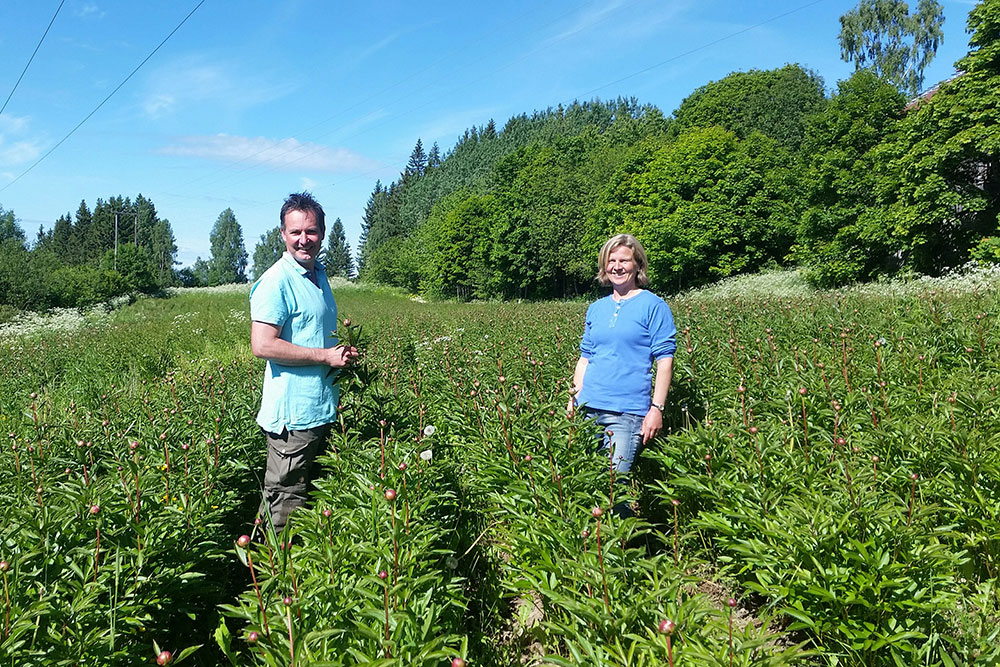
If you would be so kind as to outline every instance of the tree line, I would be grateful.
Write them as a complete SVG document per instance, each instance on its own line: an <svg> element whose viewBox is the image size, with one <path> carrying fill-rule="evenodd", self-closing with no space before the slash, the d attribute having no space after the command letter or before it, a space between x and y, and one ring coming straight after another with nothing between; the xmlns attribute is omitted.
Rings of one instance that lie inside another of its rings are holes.
<svg viewBox="0 0 1000 667"><path fill-rule="evenodd" d="M221 212L210 233L210 256L206 259L198 258L193 266L178 269L176 241L169 220L159 217L151 200L139 193L134 200L120 195L97 200L92 209L82 200L74 216L63 214L48 231L41 225L34 240L29 240L13 212L0 207L0 309L18 310L42 310L54 307L85 307L127 294L158 292L169 286L207 286L247 282L248 253L245 248L242 230L231 207ZM329 231L327 245L320 261L327 261L329 274L349 277L353 271L353 261L339 217ZM256 278L279 258L285 247L276 226L270 233L262 235L253 255L252 278Z"/></svg>
<svg viewBox="0 0 1000 667"><path fill-rule="evenodd" d="M56 306L70 307L92 305L129 292L151 292L176 282L175 269L177 246L169 221L159 216L152 201L140 194L134 200L120 196L97 200L93 209L82 200L75 215L63 214L48 231L42 226L31 244L13 212L0 208L0 305L16 309L44 309Z"/></svg>
<svg viewBox="0 0 1000 667"><path fill-rule="evenodd" d="M906 272L938 274L972 260L1000 261L1000 237L997 232L1000 69L1000 0L985 0L969 13L970 49L956 65L961 74L908 104L908 100L942 35L940 4L922 0L918 14L907 15L905 1L867 0L842 18L844 55L859 68L828 96L821 76L795 63L775 70L738 72L695 90L670 116L632 99L580 102L514 117L498 130L494 122L469 129L443 157L435 144L427 154L419 140L403 173L391 184L376 183L365 209L359 257L360 278L427 294L464 298L561 298L593 292L597 250L607 237L622 230L635 234L648 249L653 289L671 292L728 276L796 264L816 286L834 286ZM909 30L910 46L901 42L900 24ZM872 35L881 20L892 34Z"/></svg>
<svg viewBox="0 0 1000 667"><path fill-rule="evenodd" d="M594 293L597 249L610 234L626 230L638 236L648 250L653 290L671 292L770 267L800 266L817 286L834 286L906 272L938 274L970 261L1000 262L997 155L1000 151L1000 0L984 0L969 13L969 53L956 64L960 75L911 100L942 37L943 14L936 0L922 0L913 15L904 0L865 0L841 18L841 52L858 70L828 95L822 77L801 65L734 73L694 90L671 115L633 98L578 102L469 128L445 154L435 142L427 151L419 139L402 174L388 185L377 182L365 206L356 267L339 217L329 226L322 258L330 274L397 286L413 292L464 299L561 298ZM261 236L250 256L233 210L223 210L212 229L210 256L178 272L175 240L168 220L159 218L152 202L140 194L133 200L119 195L64 216L30 243L11 211L0 210L0 307L33 308L88 305L127 292L152 292L170 285L211 285L255 279L285 251L278 227Z"/></svg>

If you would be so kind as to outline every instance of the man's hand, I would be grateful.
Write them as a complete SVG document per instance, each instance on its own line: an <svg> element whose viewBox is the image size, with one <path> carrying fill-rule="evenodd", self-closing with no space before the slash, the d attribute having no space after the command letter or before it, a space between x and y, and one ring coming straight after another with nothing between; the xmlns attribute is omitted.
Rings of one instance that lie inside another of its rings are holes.
<svg viewBox="0 0 1000 667"><path fill-rule="evenodd" d="M348 366L356 360L359 355L358 349L352 346L339 345L326 349L327 357L323 362L334 368L342 368Z"/></svg>
<svg viewBox="0 0 1000 667"><path fill-rule="evenodd" d="M255 356L285 365L298 366L324 364L334 368L342 368L351 364L360 354L355 346L339 345L329 348L316 348L299 346L280 338L281 328L273 324L254 321L251 324L251 349Z"/></svg>

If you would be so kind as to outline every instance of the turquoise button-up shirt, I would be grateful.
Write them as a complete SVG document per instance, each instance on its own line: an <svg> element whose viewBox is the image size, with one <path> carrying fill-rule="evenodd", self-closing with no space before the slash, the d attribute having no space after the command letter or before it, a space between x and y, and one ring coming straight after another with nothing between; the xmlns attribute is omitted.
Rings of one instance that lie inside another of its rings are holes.
<svg viewBox="0 0 1000 667"><path fill-rule="evenodd" d="M281 326L280 338L302 347L329 348L336 345L337 307L323 266L317 263L315 267L318 285L313 283L306 269L287 252L251 286L250 297L251 320ZM339 390L328 376L330 367L324 364L299 366L285 365L268 359L265 371L261 404L256 421L264 430L279 434L285 429L291 431L318 427L335 421Z"/></svg>

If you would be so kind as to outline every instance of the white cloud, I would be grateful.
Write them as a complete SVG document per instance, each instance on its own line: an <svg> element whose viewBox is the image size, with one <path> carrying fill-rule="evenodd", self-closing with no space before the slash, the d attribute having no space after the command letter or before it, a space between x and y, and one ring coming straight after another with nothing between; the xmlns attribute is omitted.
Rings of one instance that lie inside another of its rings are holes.
<svg viewBox="0 0 1000 667"><path fill-rule="evenodd" d="M587 30L593 27L598 23L602 22L606 17L617 9L623 4L624 0L612 0L612 2L607 3L602 6L592 7L584 10L574 17L570 25L559 33L547 39L545 43L557 42L576 34Z"/></svg>
<svg viewBox="0 0 1000 667"><path fill-rule="evenodd" d="M594 53L599 53L610 44L626 44L652 36L662 34L664 23L671 23L671 30L682 32L686 29L678 19L686 14L691 8L693 4L692 0L674 1L667 3L656 3L643 9L631 6L637 4L636 0L613 0L593 5L583 10L569 20L569 24L542 42L541 46L548 48L559 42L574 37L585 37L594 43ZM621 8L627 11L618 12Z"/></svg>
<svg viewBox="0 0 1000 667"><path fill-rule="evenodd" d="M8 114L0 116L0 139L1 141L6 133L19 133L26 130L29 121L28 117L17 117Z"/></svg>
<svg viewBox="0 0 1000 667"><path fill-rule="evenodd" d="M361 51L351 59L355 63L361 63L369 57L382 50L399 37L400 33L396 32L369 46Z"/></svg>
<svg viewBox="0 0 1000 667"><path fill-rule="evenodd" d="M159 93L147 96L142 103L143 109L148 116L155 118L160 117L171 111L177 101L173 96L165 93Z"/></svg>
<svg viewBox="0 0 1000 667"><path fill-rule="evenodd" d="M30 121L29 117L20 117L9 115L0 116L0 166L11 167L24 164L34 160L40 155L46 142L40 137L35 138L28 135Z"/></svg>
<svg viewBox="0 0 1000 667"><path fill-rule="evenodd" d="M146 115L152 118L158 118L165 115L171 111L177 102L175 97L166 93L154 93L148 96L142 102L142 110L146 112Z"/></svg>
<svg viewBox="0 0 1000 667"><path fill-rule="evenodd" d="M160 154L177 156L192 157L228 162L243 162L283 169L307 169L338 172L366 171L380 166L377 162L345 148L334 148L312 143L303 143L293 138L273 139L262 137L246 137L223 134L211 135L198 135L181 137L175 143L157 150Z"/></svg>
<svg viewBox="0 0 1000 667"><path fill-rule="evenodd" d="M184 106L210 105L217 109L244 109L285 96L295 89L295 84L276 74L272 76L267 72L243 72L239 63L213 62L203 55L191 55L176 59L154 70L148 77L142 100L142 108L149 117L158 118L173 112Z"/></svg>
<svg viewBox="0 0 1000 667"><path fill-rule="evenodd" d="M301 177L301 190L305 191L314 189L318 183L318 182L308 177Z"/></svg>
<svg viewBox="0 0 1000 667"><path fill-rule="evenodd" d="M82 18L95 15L99 18L102 18L105 14L105 12L99 8L97 4L92 2L86 2L75 5L74 9L75 15Z"/></svg>
<svg viewBox="0 0 1000 667"><path fill-rule="evenodd" d="M27 141L19 141L8 146L4 143L0 143L0 164L7 165L14 165L26 163L35 159L41 154L41 147L33 142Z"/></svg>

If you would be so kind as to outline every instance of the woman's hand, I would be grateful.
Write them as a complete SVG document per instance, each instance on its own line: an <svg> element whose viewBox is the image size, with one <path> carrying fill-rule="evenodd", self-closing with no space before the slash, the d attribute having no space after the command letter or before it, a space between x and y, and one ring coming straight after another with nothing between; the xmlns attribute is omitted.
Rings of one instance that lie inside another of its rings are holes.
<svg viewBox="0 0 1000 667"><path fill-rule="evenodd" d="M572 386L570 390L570 397L567 406L566 415L571 418L575 415L576 407L576 400L583 386L584 379L589 360L584 357L580 357L575 366Z"/></svg>
<svg viewBox="0 0 1000 667"><path fill-rule="evenodd" d="M657 408L651 406L648 411L642 422L641 431L644 445L654 438L662 428L663 421L661 411Z"/></svg>

